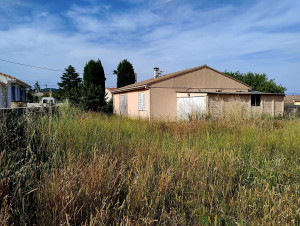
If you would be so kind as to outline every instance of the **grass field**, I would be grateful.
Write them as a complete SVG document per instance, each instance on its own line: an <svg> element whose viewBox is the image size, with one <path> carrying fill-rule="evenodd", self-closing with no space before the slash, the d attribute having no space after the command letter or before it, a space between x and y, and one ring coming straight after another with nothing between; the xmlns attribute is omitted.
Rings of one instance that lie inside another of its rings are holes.
<svg viewBox="0 0 300 226"><path fill-rule="evenodd" d="M78 109L63 106L56 114L27 114L18 118L2 115L0 119L0 220L1 224L30 225L71 225L134 224L247 225L271 225L300 224L300 118L255 118L244 120L239 118L218 120L212 119L176 123L130 119L93 113L85 113Z"/></svg>

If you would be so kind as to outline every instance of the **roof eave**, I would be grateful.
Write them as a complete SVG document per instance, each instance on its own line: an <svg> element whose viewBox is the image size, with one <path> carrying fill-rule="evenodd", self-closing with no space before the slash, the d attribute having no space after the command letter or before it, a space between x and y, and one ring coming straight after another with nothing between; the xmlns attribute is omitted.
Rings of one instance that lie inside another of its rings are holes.
<svg viewBox="0 0 300 226"><path fill-rule="evenodd" d="M135 87L121 88L118 89L110 92L113 94L115 94L125 92L139 89L143 88L147 89L148 87L146 84L145 85L133 86Z"/></svg>
<svg viewBox="0 0 300 226"><path fill-rule="evenodd" d="M22 80L15 79L11 79L10 77L9 83L18 83L25 87L26 88L31 88L31 86L30 85L26 83L21 81Z"/></svg>

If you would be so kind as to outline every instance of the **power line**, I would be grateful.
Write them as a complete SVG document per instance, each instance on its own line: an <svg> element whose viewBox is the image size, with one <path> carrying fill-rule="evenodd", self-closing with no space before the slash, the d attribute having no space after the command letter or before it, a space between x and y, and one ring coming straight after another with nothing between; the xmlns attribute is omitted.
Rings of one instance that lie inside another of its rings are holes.
<svg viewBox="0 0 300 226"><path fill-rule="evenodd" d="M3 59L0 58L0 61L6 62L19 65L24 66L35 68L40 69L53 71L66 72L62 70L49 68L37 66L25 64L16 62ZM107 75L115 75L113 74L104 74Z"/></svg>
<svg viewBox="0 0 300 226"><path fill-rule="evenodd" d="M30 65L16 62L3 59L0 58L0 60L6 62L19 65L30 67L35 68L46 70L57 71L63 72L62 70L54 69L43 67Z"/></svg>

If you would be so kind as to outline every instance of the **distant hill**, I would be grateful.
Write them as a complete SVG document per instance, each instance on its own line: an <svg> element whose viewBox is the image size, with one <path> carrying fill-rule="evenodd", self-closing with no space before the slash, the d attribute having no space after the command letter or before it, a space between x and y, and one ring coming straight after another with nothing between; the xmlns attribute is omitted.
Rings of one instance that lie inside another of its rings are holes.
<svg viewBox="0 0 300 226"><path fill-rule="evenodd" d="M45 88L40 90L42 92L50 92L50 89L51 89L53 93L57 93L58 91L58 89L54 88Z"/></svg>

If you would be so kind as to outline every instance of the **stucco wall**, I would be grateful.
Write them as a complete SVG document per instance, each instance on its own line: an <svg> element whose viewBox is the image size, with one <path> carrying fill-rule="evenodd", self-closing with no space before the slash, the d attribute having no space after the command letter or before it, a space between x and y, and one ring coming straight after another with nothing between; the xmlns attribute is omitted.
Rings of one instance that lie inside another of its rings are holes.
<svg viewBox="0 0 300 226"><path fill-rule="evenodd" d="M149 118L150 116L150 101L149 90L141 90L137 91L133 91L124 93L116 94L113 95L114 109L114 113L116 114L120 114L120 105L119 98L120 100L120 95L127 95L128 105L128 116L132 117L136 117ZM138 107L138 93L141 92L145 93L145 111L140 111Z"/></svg>
<svg viewBox="0 0 300 226"><path fill-rule="evenodd" d="M6 107L5 100L6 99L8 98L5 96L4 97L4 92L5 88L4 84L0 83L0 108L5 108Z"/></svg>
<svg viewBox="0 0 300 226"><path fill-rule="evenodd" d="M177 119L177 101L175 89L169 88L152 88L150 89L151 97L151 119L162 119L169 120L173 121Z"/></svg>
<svg viewBox="0 0 300 226"><path fill-rule="evenodd" d="M151 86L156 88L160 87L162 88L169 87L177 89L201 89L201 91L210 91L223 90L228 92L232 92L238 90L242 91L246 91L250 88L241 83L227 77L221 74L206 68L201 70L193 72L183 75L164 81L158 83Z"/></svg>

